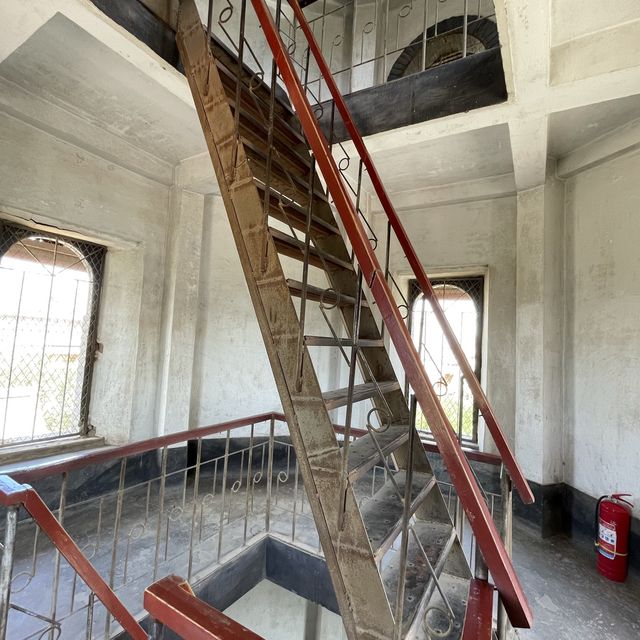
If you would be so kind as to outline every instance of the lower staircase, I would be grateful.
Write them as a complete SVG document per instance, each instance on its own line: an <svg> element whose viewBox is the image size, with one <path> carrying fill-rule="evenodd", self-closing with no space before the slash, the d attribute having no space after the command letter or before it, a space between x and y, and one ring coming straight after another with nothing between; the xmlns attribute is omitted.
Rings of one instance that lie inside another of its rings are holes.
<svg viewBox="0 0 640 640"><path fill-rule="evenodd" d="M531 614L512 566L463 453L424 374L416 369L417 356L395 307L389 311L390 291L373 253L363 249L364 227L345 199L345 187L335 180L329 146L301 103L289 58L263 0L254 0L254 7L275 57L274 71L280 74L292 99L297 94L296 114L274 81L268 86L242 61L243 41L234 53L214 40L203 25L194 0L182 0L180 14L178 44L288 424L349 640L398 640L406 638L490 638L494 582L514 626L530 626ZM430 424L476 536L486 568L471 571L413 421L414 416L393 367L382 332L387 331L400 355L408 359L407 377ZM321 389L311 352L335 349L349 366L348 386L337 389ZM307 335L304 326L312 304L324 311L338 309L346 335L333 330L329 336ZM354 487L376 466L384 466L386 479L372 499L360 508ZM352 441L350 431L358 403L371 402L366 435ZM337 439L330 411L342 408L346 415L345 438ZM298 261L297 277L286 277L284 264ZM465 623L468 608L482 624ZM317 273L322 273L327 286L317 286ZM374 306L382 313L383 325L378 324ZM249 7L241 5L241 21Z"/></svg>

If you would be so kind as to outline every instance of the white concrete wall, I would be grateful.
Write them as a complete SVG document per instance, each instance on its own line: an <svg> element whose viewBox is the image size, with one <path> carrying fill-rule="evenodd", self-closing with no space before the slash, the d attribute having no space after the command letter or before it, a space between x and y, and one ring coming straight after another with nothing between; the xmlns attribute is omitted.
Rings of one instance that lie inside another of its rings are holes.
<svg viewBox="0 0 640 640"><path fill-rule="evenodd" d="M566 302L565 401L565 482L594 497L614 492L629 492L640 497L640 475L638 471L638 452L640 448L640 332L637 325L640 314L640 181L640 153L623 156L575 176L567 182L566 211L567 298ZM635 514L640 516L640 507L636 507Z"/></svg>
<svg viewBox="0 0 640 640"><path fill-rule="evenodd" d="M225 610L227 615L267 640L342 640L346 637L340 616L322 607L318 608L315 630L310 624L305 635L305 625L308 606L316 606L299 596L264 579L246 594Z"/></svg>
<svg viewBox="0 0 640 640"><path fill-rule="evenodd" d="M74 232L108 246L97 340L105 346L95 366L90 420L99 434L116 443L143 438L155 433L155 395L158 367L159 318L161 313L168 196L168 188L115 165L7 115L0 114L0 216L12 215L15 221L33 221Z"/></svg>
<svg viewBox="0 0 640 640"><path fill-rule="evenodd" d="M108 247L98 327L98 340L103 346L95 366L90 413L90 422L110 443L121 443L269 411L282 409L221 199L181 189L183 175L176 170L177 185L170 187L143 177L7 115L0 115L0 216L24 223L30 221L75 234ZM338 349L314 349L322 389L329 390L346 381L346 368L341 364ZM306 334L330 335L316 303L309 304ZM287 276L301 280L300 262L285 259ZM318 270L311 269L310 282L321 286L324 279ZM329 314L340 333L341 323L335 311Z"/></svg>
<svg viewBox="0 0 640 640"><path fill-rule="evenodd" d="M516 208L515 197L437 207L401 213L402 221L428 274L435 275L454 272L461 269L464 274L485 273L485 342L483 346L483 384L506 434L513 444L514 434L515 394L515 284ZM391 269L399 280L405 279L410 270L396 241L391 253ZM379 238L385 238L384 222L381 216L376 216L376 232ZM486 450L493 451L491 439L487 437L484 444Z"/></svg>

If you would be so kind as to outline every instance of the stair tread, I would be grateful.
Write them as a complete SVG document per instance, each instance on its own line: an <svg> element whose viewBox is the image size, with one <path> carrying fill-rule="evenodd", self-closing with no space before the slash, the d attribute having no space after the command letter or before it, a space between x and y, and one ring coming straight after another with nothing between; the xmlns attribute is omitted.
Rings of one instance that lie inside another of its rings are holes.
<svg viewBox="0 0 640 640"><path fill-rule="evenodd" d="M352 339L347 337L337 339L332 336L310 336L305 336L305 342L307 346L351 347L353 343ZM357 341L358 346L364 348L375 348L384 347L384 341L381 339L364 339L362 338Z"/></svg>
<svg viewBox="0 0 640 640"><path fill-rule="evenodd" d="M304 256L305 246L304 242L285 233L269 226L269 230L275 242L279 252L298 260L303 260ZM324 269L323 260L328 264L347 270L353 271L353 265L334 256L327 252L318 249L314 246L310 244L309 253L310 256L309 263L318 268Z"/></svg>
<svg viewBox="0 0 640 640"><path fill-rule="evenodd" d="M356 299L352 296L341 293L338 296L335 291L307 284L307 298L318 302L323 301L328 306L336 304L339 306L352 306L356 304ZM302 282L292 279L287 279L287 283L293 296L301 297L303 285ZM362 301L362 307L368 306L367 300L363 296Z"/></svg>
<svg viewBox="0 0 640 640"><path fill-rule="evenodd" d="M352 482L368 471L380 461L380 454L371 434L367 434L357 439L349 445L349 475ZM389 426L385 431L375 434L379 446L385 456L389 455L405 442L407 441L409 432L408 425L401 425L395 424Z"/></svg>
<svg viewBox="0 0 640 640"><path fill-rule="evenodd" d="M307 221L307 209L294 201L286 197L282 198L282 204L284 211L280 211L280 194L276 189L270 188L270 215L286 224L290 224L295 228L302 231L306 231ZM339 235L340 231L336 225L321 218L316 215L312 214L311 219L311 226L314 231L322 235ZM258 181L255 186L260 190L262 199L264 196L266 184Z"/></svg>
<svg viewBox="0 0 640 640"><path fill-rule="evenodd" d="M380 381L376 383L371 382L353 385L352 401L355 403L366 400L375 396L379 391L383 393L389 393L400 389L400 384L395 380L390 381ZM345 387L322 393L326 408L329 410L344 406L348 404L349 394L349 387Z"/></svg>
<svg viewBox="0 0 640 640"><path fill-rule="evenodd" d="M403 638L421 610L423 612L436 586L423 555L411 532L409 538L407 561L403 618ZM456 538L454 529L450 522L427 521L420 520L413 523L413 527L436 574L441 575L450 551ZM395 604L400 569L401 553L398 547L381 571L381 576L390 602Z"/></svg>
<svg viewBox="0 0 640 640"><path fill-rule="evenodd" d="M400 531L404 509L403 502L397 491L404 497L406 482L406 471L402 470L393 474L397 489L390 477L377 492L361 506L361 513L374 553L378 559L386 552ZM435 484L435 478L431 473L414 472L412 477L411 502L410 515L413 515L418 507Z"/></svg>
<svg viewBox="0 0 640 640"><path fill-rule="evenodd" d="M448 634L444 635L447 625L443 623L439 625L437 620L429 619L434 631L440 631L442 640L460 640L462 637L464 622L466 618L469 595L470 580L450 574L444 573L440 577L440 584L454 613L454 620ZM413 633L412 637L416 640L432 640L421 621L416 620L411 630ZM445 605L439 592L436 589L428 605L444 609Z"/></svg>

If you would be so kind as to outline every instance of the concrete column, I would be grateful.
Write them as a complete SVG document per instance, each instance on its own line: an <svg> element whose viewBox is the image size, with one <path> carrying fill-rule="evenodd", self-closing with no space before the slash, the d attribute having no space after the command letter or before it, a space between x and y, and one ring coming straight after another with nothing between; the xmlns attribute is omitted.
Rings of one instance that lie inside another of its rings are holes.
<svg viewBox="0 0 640 640"><path fill-rule="evenodd" d="M161 434L173 432L188 428L190 408L193 365L197 325L204 196L175 187L171 190L167 242L167 251L163 297L162 334L159 390L157 398L158 416L158 429Z"/></svg>
<svg viewBox="0 0 640 640"><path fill-rule="evenodd" d="M564 184L551 176L544 185L519 193L517 199L516 366L516 454L527 478L532 482L538 505L531 510L541 526L543 535L549 534L561 526L556 520L560 513L554 514L548 510L559 504L563 471L563 280Z"/></svg>

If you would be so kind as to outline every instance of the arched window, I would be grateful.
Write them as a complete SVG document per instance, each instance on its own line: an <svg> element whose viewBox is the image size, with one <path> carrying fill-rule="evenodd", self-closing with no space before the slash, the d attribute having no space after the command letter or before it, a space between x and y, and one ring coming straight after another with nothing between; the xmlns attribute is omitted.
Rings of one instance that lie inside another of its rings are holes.
<svg viewBox="0 0 640 640"><path fill-rule="evenodd" d="M469 388L465 381L460 368L444 337L429 303L420 292L414 288L410 325L412 337L424 364L428 375L451 423L461 439L473 443L477 442L478 411ZM483 291L483 276L468 278L431 279L432 286L450 324L478 378L481 373L481 366ZM429 431L426 420L418 408L417 422L418 430Z"/></svg>
<svg viewBox="0 0 640 640"><path fill-rule="evenodd" d="M4 445L87 433L90 383L96 344L95 338L98 303L105 251L103 247L48 233L0 222L0 371L0 443Z"/></svg>

